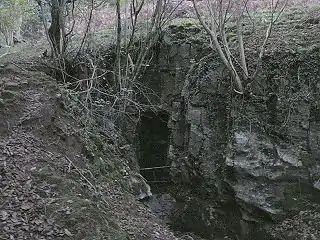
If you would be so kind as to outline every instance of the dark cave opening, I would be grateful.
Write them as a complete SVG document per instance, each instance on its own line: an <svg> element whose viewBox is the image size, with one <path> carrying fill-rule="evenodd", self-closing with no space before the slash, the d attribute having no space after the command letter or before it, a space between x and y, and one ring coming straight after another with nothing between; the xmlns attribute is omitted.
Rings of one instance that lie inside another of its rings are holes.
<svg viewBox="0 0 320 240"><path fill-rule="evenodd" d="M136 154L139 162L140 170L141 175L147 180L148 184L156 185L167 183L169 180L169 164L167 156L169 144L169 129L167 125L169 118L168 112L163 111L157 112L149 111L143 113L141 117L136 136L137 139L136 144Z"/></svg>

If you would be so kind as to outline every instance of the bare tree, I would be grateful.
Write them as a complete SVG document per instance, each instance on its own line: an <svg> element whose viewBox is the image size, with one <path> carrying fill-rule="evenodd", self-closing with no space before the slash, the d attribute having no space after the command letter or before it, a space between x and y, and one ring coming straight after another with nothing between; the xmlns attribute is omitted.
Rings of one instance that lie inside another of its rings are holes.
<svg viewBox="0 0 320 240"><path fill-rule="evenodd" d="M57 55L61 54L65 51L67 43L66 37L65 18L64 14L66 5L66 0L52 0L51 3L51 24L48 30L49 37L52 44L54 48L54 54Z"/></svg>
<svg viewBox="0 0 320 240"><path fill-rule="evenodd" d="M66 23L66 8L67 0L45 0L44 2L41 0L36 0L40 8L42 14L42 18L46 34L51 46L53 56L57 57L64 53L66 49L68 41L67 42ZM43 8L44 3L50 6L51 22L50 26L48 27Z"/></svg>
<svg viewBox="0 0 320 240"><path fill-rule="evenodd" d="M129 11L125 11L125 14L123 18L121 17L120 4L120 0L117 0L116 4L117 30L116 57L114 74L118 84L121 97L119 100L124 98L128 101L123 101L123 107L122 111L125 111L127 104L131 104L131 98L137 90L148 99L147 95L143 94L142 87L138 81L144 70L149 64L152 59L151 48L157 43L164 25L167 23L171 13L173 12L168 10L168 6L169 0L153 0L153 6L149 12L150 18L139 21L140 13L146 8L151 7L147 5L145 0L129 0L127 1ZM144 29L143 34L137 30L138 25L143 22ZM139 46L134 46L133 48L134 43L139 43ZM134 48L135 55L133 56L132 51ZM148 102L152 105L150 101Z"/></svg>
<svg viewBox="0 0 320 240"><path fill-rule="evenodd" d="M71 20L66 17L68 12L62 10L66 0L41 0L50 1L56 5L50 5L52 20L50 27L46 27L47 37L52 46L53 52L56 56L54 67L60 79L62 75L62 78L72 91L72 97L77 97L86 119L91 119L87 116L97 115L105 119L106 114L116 122L121 124L122 120L134 115L139 115L141 111L155 109L149 95L157 95L138 81L153 59L153 47L157 44L163 28L169 21L175 7L169 6L169 0L116 0L113 9L114 17L112 21L115 31L107 31L112 36L106 40L115 42L100 42L102 36L93 34L96 20L96 13L105 8L105 0L77 0L75 13L76 17L75 33L81 38L73 46L69 43L68 51L64 51L68 39L62 39L69 34L65 29L69 31L73 30L72 15L70 12ZM115 47L110 49L110 54L99 50L102 45L115 43ZM67 71L66 64L77 70L76 76ZM110 65L107 61L106 57L115 60ZM142 104L140 96L147 100ZM98 101L105 101L105 105ZM80 28L78 23L83 24ZM64 17L61 22L60 17Z"/></svg>
<svg viewBox="0 0 320 240"><path fill-rule="evenodd" d="M288 0L280 1L282 0L270 0L270 20L257 60L256 69L252 75L250 76L248 69L243 38L243 20L249 13L247 8L249 0L206 0L205 6L208 13L208 19L205 18L199 8L196 0L192 0L195 12L201 24L210 37L212 48L216 49L223 63L230 73L236 87L235 91L240 94L243 94L244 90L243 83L243 79L252 78L256 76L262 58L264 54L266 45L268 40L269 39L274 25L287 5ZM230 45L227 39L226 24L233 19L236 22L237 30L237 48L239 52L239 59L232 53Z"/></svg>
<svg viewBox="0 0 320 240"><path fill-rule="evenodd" d="M13 0L9 1L9 0L1 2L0 3L3 6L0 6L0 32L4 35L6 42L7 46L12 46L15 42L16 41L18 42L22 40L21 33L20 34L21 30L24 3L23 1Z"/></svg>

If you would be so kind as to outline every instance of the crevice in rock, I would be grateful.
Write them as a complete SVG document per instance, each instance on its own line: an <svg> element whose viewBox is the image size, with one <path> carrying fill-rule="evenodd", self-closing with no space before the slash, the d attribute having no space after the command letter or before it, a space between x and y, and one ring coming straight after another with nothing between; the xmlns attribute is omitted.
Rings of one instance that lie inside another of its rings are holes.
<svg viewBox="0 0 320 240"><path fill-rule="evenodd" d="M164 183L169 182L169 164L167 156L168 155L169 139L169 135L170 131L167 125L169 117L168 113L165 111L154 112L152 111L148 111L143 113L137 128L136 135L136 153L138 161L140 168L140 173L147 181L151 185Z"/></svg>

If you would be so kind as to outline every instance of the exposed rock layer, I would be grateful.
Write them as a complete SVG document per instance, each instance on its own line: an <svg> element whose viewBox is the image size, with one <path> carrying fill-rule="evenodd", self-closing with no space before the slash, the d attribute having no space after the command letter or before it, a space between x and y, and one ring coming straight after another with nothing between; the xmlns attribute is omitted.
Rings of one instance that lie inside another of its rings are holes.
<svg viewBox="0 0 320 240"><path fill-rule="evenodd" d="M170 113L169 126L171 134L168 156L171 161L171 172L173 180L183 186L184 190L172 191L177 199L185 202L184 208L185 214L179 218L182 222L187 214L196 216L191 221L199 220L204 235L210 238L227 234L248 239L263 237L267 239L286 239L284 228L272 227L272 234L266 234L267 224L280 222L288 216L296 216L303 221L311 210L309 206L319 203L320 177L320 65L319 42L310 35L320 26L311 24L307 26L305 37L311 41L314 47L304 46L285 46L273 47L263 58L262 66L256 78L248 86L246 94L239 96L233 90L226 70L219 60L218 56L207 47L199 29L192 26L172 27L169 34L164 36L154 70L149 71L156 79L152 78L150 85L164 100ZM320 238L317 231L309 231L305 236ZM195 224L191 224L188 230L201 231ZM276 237L276 230L284 232L283 238ZM248 52L249 60L254 59L254 52ZM279 226L288 223L292 220L284 220ZM188 190L189 195L183 195ZM297 234L293 239L299 239Z"/></svg>

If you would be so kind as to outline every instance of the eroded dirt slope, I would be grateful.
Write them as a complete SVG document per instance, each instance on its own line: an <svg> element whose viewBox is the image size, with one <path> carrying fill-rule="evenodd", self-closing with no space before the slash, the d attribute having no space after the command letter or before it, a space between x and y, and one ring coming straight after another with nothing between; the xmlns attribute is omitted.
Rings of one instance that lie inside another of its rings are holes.
<svg viewBox="0 0 320 240"><path fill-rule="evenodd" d="M5 63L0 67L0 239L112 239L176 239L167 227L131 195L123 189L129 169L121 158L111 148L106 147L99 154L101 161L98 168L95 159L89 161L85 153L91 152L92 156L99 155L95 152L94 143L89 141L85 133L68 115L61 106L59 89L53 79L39 71L32 71L28 63L11 64ZM104 169L105 175L101 174L100 168Z"/></svg>

